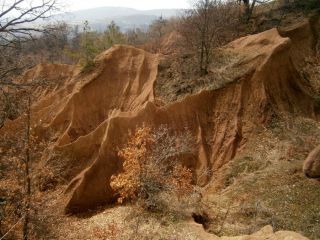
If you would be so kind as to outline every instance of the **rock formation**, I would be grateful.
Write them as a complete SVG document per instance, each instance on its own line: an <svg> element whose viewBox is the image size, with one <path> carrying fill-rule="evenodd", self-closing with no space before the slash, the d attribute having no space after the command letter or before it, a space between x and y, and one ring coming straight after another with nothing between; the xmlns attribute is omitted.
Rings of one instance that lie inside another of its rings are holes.
<svg viewBox="0 0 320 240"><path fill-rule="evenodd" d="M111 176L121 171L122 162L117 155L117 149L125 144L129 132L144 124L154 127L164 124L178 132L188 128L198 139L198 154L184 163L194 171L199 185L204 185L210 180L210 176L200 176L200 172L207 170L215 171L231 160L244 145L256 127L265 125L277 111L285 111L311 117L315 117L313 100L299 74L292 59L292 40L281 36L275 28L259 34L241 38L227 45L220 50L242 56L234 65L234 69L240 66L246 66L248 71L219 89L211 90L202 90L179 101L165 105L154 95L154 88L158 71L159 56L130 46L115 46L97 57L94 70L83 74L76 68L51 66L39 66L25 74L24 78L28 79L41 72L51 75L59 74L63 77L60 84L49 91L39 91L39 101L33 106L33 123L38 136L51 140L53 149L72 154L71 164L75 167L69 171L70 183L66 193L68 197L66 212L76 212L114 201L114 193L109 184ZM4 129L14 129L15 122L8 122ZM63 83L65 87L58 87Z"/></svg>
<svg viewBox="0 0 320 240"><path fill-rule="evenodd" d="M282 231L274 232L271 226L266 226L262 228L262 229L251 235L236 236L230 237L218 237L214 235L208 233L204 231L201 227L196 224L190 224L189 227L195 232L199 235L200 239L213 240L305 240L309 239L301 235L297 233L288 231Z"/></svg>
<svg viewBox="0 0 320 240"><path fill-rule="evenodd" d="M303 166L303 171L305 175L309 178L318 179L320 179L320 146L318 146L312 151L310 153L306 159Z"/></svg>

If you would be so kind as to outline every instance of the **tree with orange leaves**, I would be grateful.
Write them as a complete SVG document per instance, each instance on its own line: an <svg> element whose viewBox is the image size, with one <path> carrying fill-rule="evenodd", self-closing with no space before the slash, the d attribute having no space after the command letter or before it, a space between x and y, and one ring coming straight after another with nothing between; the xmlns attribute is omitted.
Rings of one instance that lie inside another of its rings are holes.
<svg viewBox="0 0 320 240"><path fill-rule="evenodd" d="M188 130L179 135L171 133L167 126L162 126L156 129L152 129L146 126L137 129L131 136L126 147L119 151L119 155L124 161L122 173L113 176L111 180L111 186L119 195L118 202L121 203L124 201L135 201L139 200L143 207L154 210L159 208L158 195L163 192L174 194L179 198L188 195L193 191L192 178L192 174L191 170L181 164L181 156L187 154L193 154L193 138Z"/></svg>

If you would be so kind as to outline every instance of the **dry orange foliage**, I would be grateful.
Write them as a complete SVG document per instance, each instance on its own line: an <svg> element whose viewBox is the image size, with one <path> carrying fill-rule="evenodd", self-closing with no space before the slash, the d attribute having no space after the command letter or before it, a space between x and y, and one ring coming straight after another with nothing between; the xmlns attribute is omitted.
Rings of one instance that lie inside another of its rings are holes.
<svg viewBox="0 0 320 240"><path fill-rule="evenodd" d="M191 183L192 175L192 174L191 170L185 167L180 164L179 164L175 166L173 170L172 175L171 181L172 181L173 188L177 194L178 197L180 198L186 195L186 194L190 194L193 190L193 187Z"/></svg>
<svg viewBox="0 0 320 240"><path fill-rule="evenodd" d="M146 160L147 151L147 147L152 141L151 134L151 129L147 127L143 127L136 130L129 140L127 147L118 152L119 157L124 159L123 169L123 173L116 176L112 176L111 183L111 187L121 195L118 199L118 202L121 203L126 199L137 199L138 190L141 186L140 175L142 171L142 166Z"/></svg>
<svg viewBox="0 0 320 240"><path fill-rule="evenodd" d="M126 199L131 201L144 199L151 203L155 199L159 193L165 191L174 194L179 198L192 192L193 188L192 183L192 174L191 170L183 166L179 161L179 157L187 151L192 151L192 141L187 136L179 136L175 134L171 134L168 128L164 126L157 129L152 129L144 126L136 130L130 137L126 147L117 153L124 161L123 168L123 172L112 177L111 182L111 186L120 196L117 201L122 204Z"/></svg>

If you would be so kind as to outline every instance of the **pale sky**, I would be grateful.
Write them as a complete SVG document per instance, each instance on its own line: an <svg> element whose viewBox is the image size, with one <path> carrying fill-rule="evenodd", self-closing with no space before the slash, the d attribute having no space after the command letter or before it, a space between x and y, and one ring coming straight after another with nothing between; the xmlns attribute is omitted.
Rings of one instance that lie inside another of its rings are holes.
<svg viewBox="0 0 320 240"><path fill-rule="evenodd" d="M66 4L67 2L68 7L71 11L91 8L107 6L122 7L127 7L142 10L169 8L188 8L189 6L188 2L191 2L188 0L65 0Z"/></svg>

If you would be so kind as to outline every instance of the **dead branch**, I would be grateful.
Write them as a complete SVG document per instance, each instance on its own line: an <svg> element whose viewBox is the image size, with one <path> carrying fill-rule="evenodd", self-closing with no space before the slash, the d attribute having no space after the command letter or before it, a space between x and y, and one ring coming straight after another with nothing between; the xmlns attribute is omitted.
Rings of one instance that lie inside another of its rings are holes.
<svg viewBox="0 0 320 240"><path fill-rule="evenodd" d="M36 33L40 33L45 31L45 29L36 26L35 23L39 20L48 19L53 13L58 11L58 5L57 0L43 0L39 1L21 0L16 0L8 6L6 0L1 1L2 8L5 8L1 14L0 12L0 33L1 39L7 42L16 41L25 38L30 38Z"/></svg>

